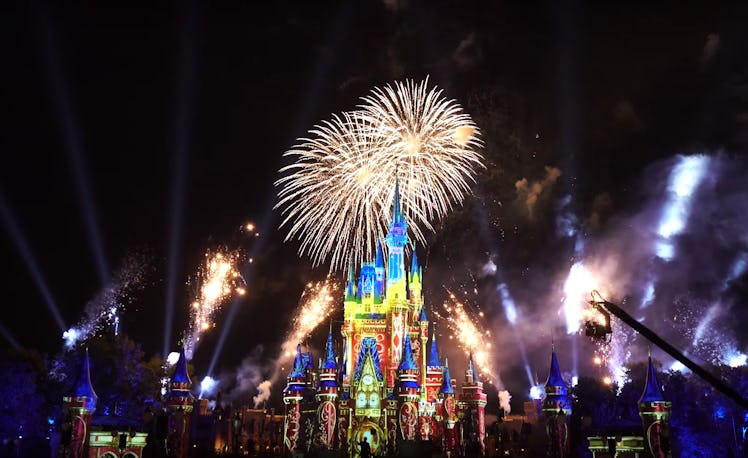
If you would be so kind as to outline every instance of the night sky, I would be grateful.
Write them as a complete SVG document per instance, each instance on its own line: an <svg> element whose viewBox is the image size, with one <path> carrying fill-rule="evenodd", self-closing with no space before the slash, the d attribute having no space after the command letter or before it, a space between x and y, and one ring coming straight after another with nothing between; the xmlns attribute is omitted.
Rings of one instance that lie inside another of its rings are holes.
<svg viewBox="0 0 748 458"><path fill-rule="evenodd" d="M297 244L282 242L274 184L288 148L314 124L353 107L371 88L407 78L429 79L462 105L482 130L488 168L479 175L474 197L441 224L420 256L424 261L426 302L437 308L446 288L471 290L498 333L507 334L491 280L479 274L491 258L514 292L521 312L534 317L543 301L558 289L558 277L568 271L574 242L558 235L557 222L563 213L574 215L598 250L646 211L664 166L677 154L717 153L729 179L715 178L715 208L748 208L745 152L748 140L748 7L580 2L522 5L500 2L385 2L180 2L152 7L16 2L0 6L2 119L0 190L6 211L0 231L4 328L20 345L55 354L63 346L59 331L21 254L7 216L12 215L67 326L77 323L85 306L126 256L135 253L148 258L147 281L122 314L122 330L140 342L148 355L162 352L171 242L176 249L173 347L185 326L191 289L186 284L207 249L220 244L247 249L256 262L245 269L250 292L241 302L216 371L229 371L262 344L261 360L272 361L306 281L323 279L326 271L296 257ZM710 211L699 205L699 220L728 219L722 251L698 253L709 258L727 257L748 246L742 213ZM509 390L526 390L516 348L503 340L499 369ZM529 345L533 370L544 380L548 343L560 333L552 324L536 330L539 340ZM545 186L531 215L519 201L516 182L524 178ZM732 285L733 319L745 324L746 275L742 273ZM207 337L194 358L199 373L211 358L222 320ZM703 228L685 233L683 246L703 246ZM249 237L238 229L249 220L258 225L261 237ZM563 325L554 305L548 305L548 322ZM544 183L547 166L561 170L559 178ZM174 239L171 225L181 200L178 237ZM709 287L687 282L696 297ZM748 337L737 331L733 337L744 347Z"/></svg>

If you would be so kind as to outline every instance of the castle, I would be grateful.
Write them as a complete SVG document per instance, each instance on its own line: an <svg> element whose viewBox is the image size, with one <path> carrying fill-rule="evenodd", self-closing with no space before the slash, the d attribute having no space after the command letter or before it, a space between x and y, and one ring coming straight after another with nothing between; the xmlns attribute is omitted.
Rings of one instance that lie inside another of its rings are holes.
<svg viewBox="0 0 748 458"><path fill-rule="evenodd" d="M185 458L201 451L221 453L258 453L261 439L265 454L282 455L359 456L367 443L373 455L428 456L493 456L497 451L508 452L512 444L496 443L497 435L486 436L485 416L486 396L470 356L461 387L451 376L447 359L440 359L434 329L430 328L422 295L423 273L414 250L408 272L405 268L407 225L400 204L399 188L396 183L392 217L386 238L387 264L380 243L374 262L363 262L357 281L351 268L344 298L341 355L336 355L331 326L323 355L315 366L311 352L302 352L300 344L283 393L284 417L241 408L225 410L218 399L214 410L209 413L207 400L194 400L184 350L175 367L158 421L148 409L140 426L146 433L131 428L106 428L92 417L98 400L91 383L87 351L75 383L64 400L62 455L78 458L140 458L146 448L151 455ZM605 435L587 436L588 448L595 456L638 456L641 452L660 458L670 456L669 423L671 404L664 399L650 356L645 388L638 404L644 435ZM546 440L517 441L522 455L561 458L570 457L572 400L553 347L544 399L530 404L529 413L521 424L534 424ZM282 422L283 450L276 446Z"/></svg>
<svg viewBox="0 0 748 458"><path fill-rule="evenodd" d="M351 265L345 293L342 329L343 351L339 358L335 355L332 328L328 336L324 354L316 369L310 352L302 352L299 346L283 395L285 407L284 443L288 452L341 451L351 456L359 456L362 443L367 442L373 455L407 453L407 449L430 444L435 451L454 456L466 453L482 456L485 432L484 409L487 399L470 358L461 388L451 377L447 361L439 357L434 330L430 329L422 294L423 273L413 249L410 271L406 271L405 247L408 242L407 226L401 206L399 188L396 183L391 222L386 236L387 264L380 243L377 247L375 262L362 262L357 282Z"/></svg>

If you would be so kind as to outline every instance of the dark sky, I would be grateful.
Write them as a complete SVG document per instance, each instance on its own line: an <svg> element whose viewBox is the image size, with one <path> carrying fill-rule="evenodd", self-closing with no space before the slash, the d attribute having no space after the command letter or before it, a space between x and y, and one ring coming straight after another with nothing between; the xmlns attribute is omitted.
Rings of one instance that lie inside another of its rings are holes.
<svg viewBox="0 0 748 458"><path fill-rule="evenodd" d="M370 89L402 78L429 79L460 102L483 130L489 169L480 176L477 194L488 206L469 206L443 225L425 259L438 278L425 290L438 296L456 259L475 257L473 267L485 262L487 253L499 254L518 290L530 268L550 273L569 260L568 242L559 242L552 227L562 195L574 195L576 216L585 219L603 192L611 199L607 215L633 210L642 197L634 188L650 165L679 153L723 150L731 157L741 157L748 143L748 11L747 7L579 2L521 5L511 2L387 2L176 2L155 7L113 6L93 2L71 6L33 2L5 3L0 14L3 64L0 79L2 98L0 189L68 326L75 323L102 285L88 221L99 231L106 272L112 272L129 252L148 253L150 269L146 286L134 296L123 316L123 330L141 342L149 355L162 349L173 188L180 158L184 167L183 202L173 338L184 328L190 291L185 285L206 248L222 243L254 252L257 262L248 270L249 296L242 301L219 366L229 368L260 343L271 349L280 339L305 282L325 275L294 255L297 245L281 243L273 185L285 150L313 124L354 106ZM62 344L58 331L7 227L0 232L0 258L5 266L0 281L5 311L0 322L20 344L55 353ZM539 217L529 219L514 207L516 180L542 180L546 166L562 170ZM491 220L485 238L495 242L465 246L461 243L471 226L458 218ZM197 366L208 363L218 332L213 332L195 357ZM248 238L237 230L248 219L265 226L259 239ZM85 195L89 195L91 213L86 213Z"/></svg>

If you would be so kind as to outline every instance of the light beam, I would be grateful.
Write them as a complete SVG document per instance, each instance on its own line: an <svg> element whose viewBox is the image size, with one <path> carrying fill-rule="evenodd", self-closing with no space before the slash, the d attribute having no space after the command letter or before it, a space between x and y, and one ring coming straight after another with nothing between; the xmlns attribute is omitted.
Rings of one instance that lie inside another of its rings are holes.
<svg viewBox="0 0 748 458"><path fill-rule="evenodd" d="M64 332L66 327L56 303L49 289L46 281L37 263L36 259L10 209L5 199L4 195L0 192L0 216L8 233L12 239L37 288L53 318L58 326L60 333Z"/></svg>

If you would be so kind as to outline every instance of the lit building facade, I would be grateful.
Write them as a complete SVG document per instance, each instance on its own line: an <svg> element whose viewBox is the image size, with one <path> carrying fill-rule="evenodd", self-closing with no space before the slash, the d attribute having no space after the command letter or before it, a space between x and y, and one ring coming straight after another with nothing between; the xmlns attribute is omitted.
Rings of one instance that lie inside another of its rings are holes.
<svg viewBox="0 0 748 458"><path fill-rule="evenodd" d="M287 451L334 450L345 451L351 456L358 456L362 442L367 442L374 455L394 454L409 447L430 447L455 455L466 453L483 454L485 430L484 411L487 399L470 359L462 387L455 389L456 383L450 376L447 361L440 360L433 330L429 347L429 325L422 295L423 273L414 248L408 271L406 265L407 224L400 204L399 188L396 184L392 217L386 237L386 256L379 243L374 262L363 262L357 277L351 265L345 291L342 332L342 355L335 354L332 328L329 334L324 354L318 365L314 364L312 355L299 347L284 392L285 415L284 442Z"/></svg>

